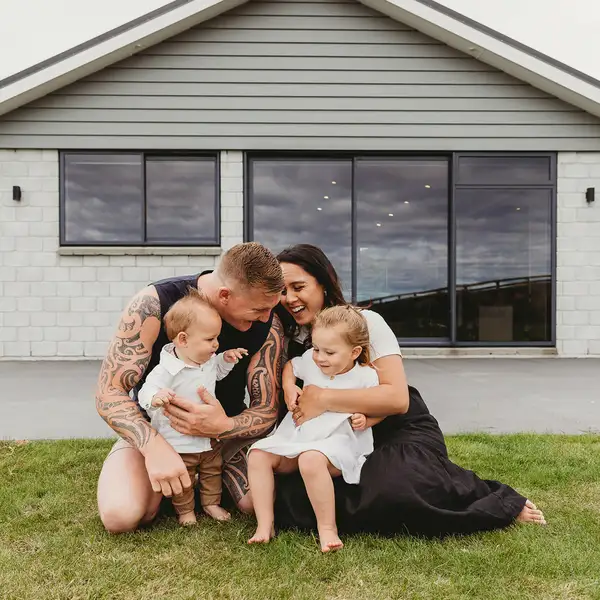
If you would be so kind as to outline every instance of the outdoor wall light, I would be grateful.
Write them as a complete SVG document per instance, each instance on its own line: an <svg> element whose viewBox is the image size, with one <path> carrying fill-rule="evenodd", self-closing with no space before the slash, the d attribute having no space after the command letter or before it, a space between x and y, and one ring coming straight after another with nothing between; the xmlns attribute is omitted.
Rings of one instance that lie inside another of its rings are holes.
<svg viewBox="0 0 600 600"><path fill-rule="evenodd" d="M588 204L589 204L595 201L595 187L591 187L586 189L586 200Z"/></svg>
<svg viewBox="0 0 600 600"><path fill-rule="evenodd" d="M20 186L13 186L12 191L12 197L14 201L20 202L22 197L22 191Z"/></svg>

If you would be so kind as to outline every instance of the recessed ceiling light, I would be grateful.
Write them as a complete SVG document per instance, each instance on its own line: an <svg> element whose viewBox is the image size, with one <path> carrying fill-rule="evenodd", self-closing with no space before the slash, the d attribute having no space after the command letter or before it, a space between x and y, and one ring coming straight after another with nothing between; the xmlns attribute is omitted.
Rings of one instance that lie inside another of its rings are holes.
<svg viewBox="0 0 600 600"><path fill-rule="evenodd" d="M330 182L334 185L335 185L338 183L335 181Z"/></svg>
<svg viewBox="0 0 600 600"><path fill-rule="evenodd" d="M426 183L425 188L430 189L431 187L431 185L427 184Z"/></svg>
<svg viewBox="0 0 600 600"><path fill-rule="evenodd" d="M324 199L329 199L329 196L324 196Z"/></svg>
<svg viewBox="0 0 600 600"><path fill-rule="evenodd" d="M393 213L389 213L388 215L389 217L393 217L394 216Z"/></svg>
<svg viewBox="0 0 600 600"><path fill-rule="evenodd" d="M516 210L519 211L521 210L520 207L517 207Z"/></svg>
<svg viewBox="0 0 600 600"><path fill-rule="evenodd" d="M409 204L409 201L404 201L404 204Z"/></svg>
<svg viewBox="0 0 600 600"><path fill-rule="evenodd" d="M322 208L320 207L317 208L318 211L322 211Z"/></svg>
<svg viewBox="0 0 600 600"><path fill-rule="evenodd" d="M381 223L377 223L376 225L377 227L381 227Z"/></svg>

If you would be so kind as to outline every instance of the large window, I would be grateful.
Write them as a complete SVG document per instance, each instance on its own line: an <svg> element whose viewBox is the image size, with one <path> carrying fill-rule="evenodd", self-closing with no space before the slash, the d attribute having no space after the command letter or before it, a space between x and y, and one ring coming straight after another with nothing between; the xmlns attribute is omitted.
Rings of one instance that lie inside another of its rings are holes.
<svg viewBox="0 0 600 600"><path fill-rule="evenodd" d="M304 242L318 245L328 254L341 276L347 298L381 313L404 344L461 345L549 345L553 340L553 304L555 161L552 155L457 154L452 156L373 156L305 157L290 155L279 157L251 156L248 161L248 238L262 242L276 252L291 244Z"/></svg>
<svg viewBox="0 0 600 600"><path fill-rule="evenodd" d="M66 152L61 157L61 244L69 245L219 245L218 161L216 155L161 155L138 153L84 153Z"/></svg>

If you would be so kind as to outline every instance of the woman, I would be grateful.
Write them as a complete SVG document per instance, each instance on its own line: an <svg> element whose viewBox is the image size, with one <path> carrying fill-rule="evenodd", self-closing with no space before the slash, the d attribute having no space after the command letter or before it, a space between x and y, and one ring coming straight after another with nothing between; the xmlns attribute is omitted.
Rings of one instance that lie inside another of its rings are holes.
<svg viewBox="0 0 600 600"><path fill-rule="evenodd" d="M457 466L449 460L442 432L416 389L407 385L401 354L394 334L382 318L372 311L363 311L367 320L380 386L359 390L326 390L310 386L304 389L294 414L295 421L299 424L328 410L388 417L373 428L375 449L363 467L359 485L348 485L340 477L335 480L336 512L339 530L345 532L373 532L390 535L400 533L437 537L503 528L517 521L545 524L544 516L531 502L507 485L494 481L482 480L472 472ZM289 341L288 358L301 354L310 344L310 325L321 308L345 303L335 269L321 250L314 246L302 244L284 250L278 257L285 277L286 287L279 312L286 325L286 337ZM299 474L278 476L275 512L276 525L281 528L315 529L315 518Z"/></svg>

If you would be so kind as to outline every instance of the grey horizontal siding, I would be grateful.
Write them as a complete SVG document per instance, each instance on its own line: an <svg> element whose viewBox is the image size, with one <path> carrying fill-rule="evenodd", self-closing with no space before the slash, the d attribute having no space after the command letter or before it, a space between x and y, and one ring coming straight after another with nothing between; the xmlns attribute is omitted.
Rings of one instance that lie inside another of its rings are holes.
<svg viewBox="0 0 600 600"><path fill-rule="evenodd" d="M332 150L382 151L511 150L600 150L600 120L365 7L355 0L276 0L250 2L226 14L0 118L0 148L165 149Z"/></svg>

